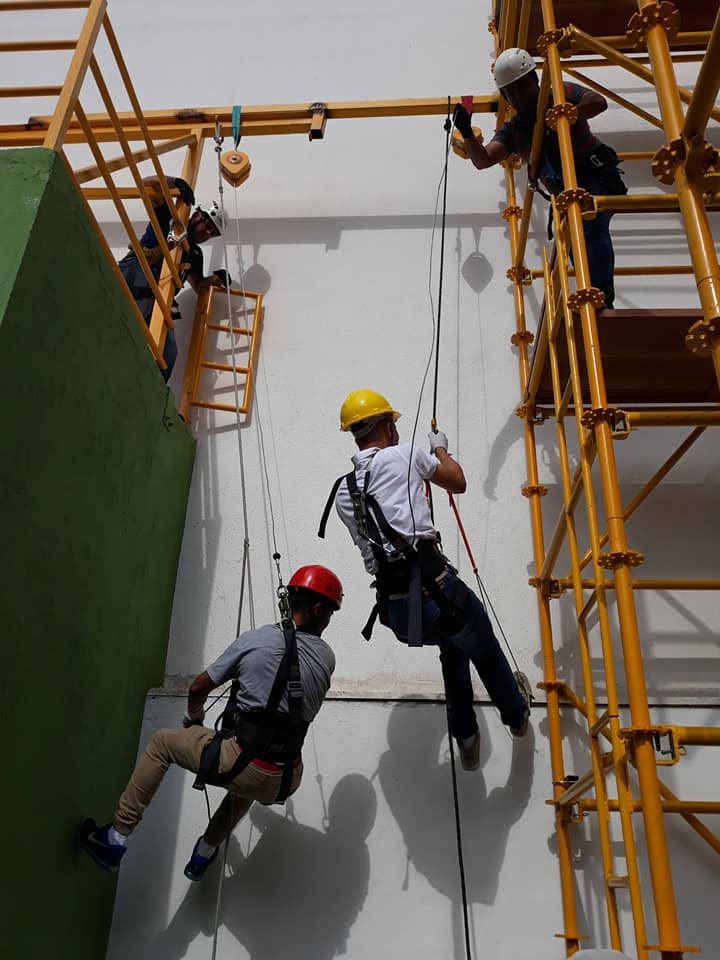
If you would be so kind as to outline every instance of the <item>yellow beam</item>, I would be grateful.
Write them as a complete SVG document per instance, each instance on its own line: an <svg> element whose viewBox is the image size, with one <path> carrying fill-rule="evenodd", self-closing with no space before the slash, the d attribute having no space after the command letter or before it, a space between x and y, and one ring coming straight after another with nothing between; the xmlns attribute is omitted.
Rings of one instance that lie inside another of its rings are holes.
<svg viewBox="0 0 720 960"><path fill-rule="evenodd" d="M633 590L690 590L711 591L720 590L720 580L678 579L668 578L664 579L639 579L633 578ZM571 589L576 582L573 576L569 575L558 579L562 589ZM594 590L596 585L594 580L583 578L579 580L579 586L585 590ZM615 586L613 580L603 580L604 589L613 590Z"/></svg>
<svg viewBox="0 0 720 960"><path fill-rule="evenodd" d="M79 38L54 112L48 123L47 132L42 144L46 148L59 151L65 141L65 134L71 121L82 85L84 81L98 35L101 29L107 6L106 0L91 0Z"/></svg>
<svg viewBox="0 0 720 960"><path fill-rule="evenodd" d="M91 0L15 0L4 2L0 2L0 12L34 11L68 9L77 9L89 7Z"/></svg>
<svg viewBox="0 0 720 960"><path fill-rule="evenodd" d="M695 137L703 138L708 119L713 109L720 85L720 71L717 66L720 59L720 9L719 7L703 60L686 113L682 131L684 137L691 139Z"/></svg>
<svg viewBox="0 0 720 960"><path fill-rule="evenodd" d="M188 135L156 145L155 154L160 155L191 145L196 142L196 137L192 133ZM97 164L75 171L75 177L78 183L82 184L101 177L101 172ZM106 161L106 169L111 172L115 172L128 166L128 160L124 155ZM150 158L151 154L148 149L133 151L132 156L135 163L139 163Z"/></svg>
<svg viewBox="0 0 720 960"><path fill-rule="evenodd" d="M0 52L11 52L52 51L67 50L74 49L77 43L77 40L50 40L46 41L14 41L0 42Z"/></svg>
<svg viewBox="0 0 720 960"><path fill-rule="evenodd" d="M578 44L582 49L586 49L605 57L611 65L620 66L636 76L644 80L654 87L656 86L656 76L652 53L648 55L654 69L649 69L642 65L639 60L627 56L612 48L612 44L608 43L608 38L601 39L592 37L572 24L568 29L572 32L573 45ZM682 101L689 104L693 94L685 88L676 85L677 94ZM713 108L709 114L716 120L720 120L720 108ZM700 35L704 38L700 45L704 48L710 38L708 32ZM640 4L644 0L638 0Z"/></svg>
<svg viewBox="0 0 720 960"><path fill-rule="evenodd" d="M617 104L640 118L645 120L656 127L662 129L662 121L641 108L636 104L617 94L608 88L600 84L576 70L564 65L563 69L565 73L571 76L581 84L597 92L605 98Z"/></svg>

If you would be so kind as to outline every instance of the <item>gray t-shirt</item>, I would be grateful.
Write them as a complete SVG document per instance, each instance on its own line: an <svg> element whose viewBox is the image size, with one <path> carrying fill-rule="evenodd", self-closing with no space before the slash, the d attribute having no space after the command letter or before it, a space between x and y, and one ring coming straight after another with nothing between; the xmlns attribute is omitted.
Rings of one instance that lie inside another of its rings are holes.
<svg viewBox="0 0 720 960"><path fill-rule="evenodd" d="M217 685L236 679L240 682L237 690L236 705L243 710L265 708L278 670L285 651L284 633L278 624L268 624L240 635L206 670L210 678ZM335 656L330 646L321 638L297 629L296 640L303 695L302 719L309 724L318 712L330 686L335 664ZM283 713L288 711L287 692L281 698L279 709Z"/></svg>

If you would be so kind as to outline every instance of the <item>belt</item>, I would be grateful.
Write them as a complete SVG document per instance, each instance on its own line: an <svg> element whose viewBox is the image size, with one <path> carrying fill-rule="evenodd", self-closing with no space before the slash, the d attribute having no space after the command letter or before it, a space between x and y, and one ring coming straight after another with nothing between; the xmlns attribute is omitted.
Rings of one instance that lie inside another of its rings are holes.
<svg viewBox="0 0 720 960"><path fill-rule="evenodd" d="M436 583L441 586L442 586L446 578L448 572L446 568L441 574L434 578ZM403 593L391 594L387 597L390 600L407 599L409 593L405 592ZM428 597L429 595L423 587L423 594Z"/></svg>
<svg viewBox="0 0 720 960"><path fill-rule="evenodd" d="M278 773L282 773L284 769L284 764L263 760L259 758L256 758L251 761L251 765L253 765L269 772ZM296 769L301 764L301 756L299 753L293 762L293 768ZM235 740L233 743L239 755L243 752Z"/></svg>

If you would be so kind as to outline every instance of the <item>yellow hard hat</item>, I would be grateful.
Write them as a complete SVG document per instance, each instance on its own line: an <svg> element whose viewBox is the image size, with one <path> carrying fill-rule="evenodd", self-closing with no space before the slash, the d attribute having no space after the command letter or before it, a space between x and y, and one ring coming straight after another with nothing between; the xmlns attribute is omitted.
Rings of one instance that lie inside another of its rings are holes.
<svg viewBox="0 0 720 960"><path fill-rule="evenodd" d="M391 414L395 421L402 415L393 409L386 398L377 392L370 390L356 390L349 393L342 405L340 413L340 429L345 432L355 424L365 420L385 414Z"/></svg>

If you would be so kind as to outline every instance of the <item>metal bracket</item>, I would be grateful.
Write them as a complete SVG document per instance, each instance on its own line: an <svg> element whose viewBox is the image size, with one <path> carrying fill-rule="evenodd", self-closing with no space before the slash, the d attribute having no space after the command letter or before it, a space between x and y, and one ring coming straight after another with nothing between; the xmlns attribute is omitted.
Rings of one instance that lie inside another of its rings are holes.
<svg viewBox="0 0 720 960"><path fill-rule="evenodd" d="M590 303L597 309L605 304L605 296L603 292L594 286L589 288L582 288L577 290L567 298L567 302L568 306L573 313L579 313L583 304Z"/></svg>
<svg viewBox="0 0 720 960"><path fill-rule="evenodd" d="M530 285L532 282L532 276L530 271L525 265L518 267L512 267L507 270L506 275L507 279L512 282L516 282L522 285Z"/></svg>
<svg viewBox="0 0 720 960"><path fill-rule="evenodd" d="M612 435L614 439L625 439L630 436L631 429L631 425L626 412L620 409L616 409L611 424Z"/></svg>
<svg viewBox="0 0 720 960"><path fill-rule="evenodd" d="M604 553L600 555L597 560L599 566L606 569L613 569L623 564L633 567L641 565L644 561L644 557L641 552L631 550Z"/></svg>
<svg viewBox="0 0 720 960"><path fill-rule="evenodd" d="M309 140L323 139L327 117L327 104L320 102L313 102L309 108L312 115L309 131Z"/></svg>
<svg viewBox="0 0 720 960"><path fill-rule="evenodd" d="M635 13L629 20L626 32L629 42L636 48L643 43L647 31L654 26L660 25L666 32L669 40L675 39L680 27L680 14L678 8L669 0L662 0L662 2L647 5L643 10Z"/></svg>
<svg viewBox="0 0 720 960"><path fill-rule="evenodd" d="M565 189L555 199L556 206L560 214L564 217L571 202L576 202L580 204L581 209L583 212L596 210L595 202L593 197L589 192L582 188Z"/></svg>
<svg viewBox="0 0 720 960"><path fill-rule="evenodd" d="M511 153L499 164L504 168L513 169L520 169L523 164L522 158L516 153Z"/></svg>
<svg viewBox="0 0 720 960"><path fill-rule="evenodd" d="M528 579L528 584L535 589L539 589L543 596L549 599L559 599L565 591L558 578L548 578L532 577Z"/></svg>
<svg viewBox="0 0 720 960"><path fill-rule="evenodd" d="M543 57L546 56L548 48L551 44L555 44L561 56L569 57L573 54L572 45L572 31L568 28L560 28L553 30L544 32L538 37L536 45L538 51Z"/></svg>
<svg viewBox="0 0 720 960"><path fill-rule="evenodd" d="M530 419L534 425L543 425L547 417L546 413L543 408L531 406L532 405L523 404L515 409L515 415L522 419Z"/></svg>
<svg viewBox="0 0 720 960"><path fill-rule="evenodd" d="M681 137L676 138L659 148L654 155L651 165L653 176L661 183L669 185L674 181L676 168L681 165L685 166L688 179L699 183L704 193L714 186L717 173L720 168L720 153L709 143L697 134L688 141Z"/></svg>
<svg viewBox="0 0 720 960"><path fill-rule="evenodd" d="M517 347L522 343L532 344L535 338L532 332L526 330L514 333L510 338L511 344Z"/></svg>
<svg viewBox="0 0 720 960"><path fill-rule="evenodd" d="M547 495L548 491L547 487L541 484L526 484L521 487L521 492L523 496L529 499L534 496L543 497Z"/></svg>
<svg viewBox="0 0 720 960"><path fill-rule="evenodd" d="M668 185L673 183L675 174L675 168L683 164L687 154L685 142L682 137L673 140L659 148L654 155L651 164L651 170L654 177L660 182Z"/></svg>
<svg viewBox="0 0 720 960"><path fill-rule="evenodd" d="M607 422L612 426L615 420L617 410L613 407L601 407L587 410L583 413L580 419L582 425L588 429L592 429L600 422Z"/></svg>
<svg viewBox="0 0 720 960"><path fill-rule="evenodd" d="M706 357L710 355L713 341L720 335L720 317L712 320L704 319L700 320L693 325L685 336L685 344L688 350L697 356Z"/></svg>
<svg viewBox="0 0 720 960"><path fill-rule="evenodd" d="M562 103L556 104L547 111L545 115L545 123L547 127L554 131L556 130L560 119L564 116L568 121L569 125L573 125L577 122L578 116L576 105L566 102Z"/></svg>
<svg viewBox="0 0 720 960"><path fill-rule="evenodd" d="M656 765L661 766L675 765L680 761L681 757L686 755L686 749L679 744L676 727L670 726L650 726L648 727L638 727L622 728L618 731L619 735L623 740L631 742L638 736L648 737L652 740L656 755Z"/></svg>
<svg viewBox="0 0 720 960"><path fill-rule="evenodd" d="M522 208L516 205L509 205L503 210L502 215L503 219L509 222L512 217L517 217L519 218L522 212Z"/></svg>

